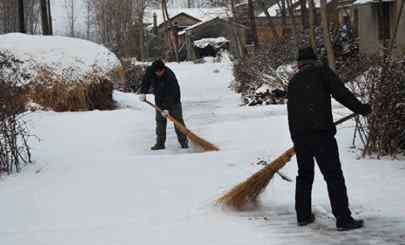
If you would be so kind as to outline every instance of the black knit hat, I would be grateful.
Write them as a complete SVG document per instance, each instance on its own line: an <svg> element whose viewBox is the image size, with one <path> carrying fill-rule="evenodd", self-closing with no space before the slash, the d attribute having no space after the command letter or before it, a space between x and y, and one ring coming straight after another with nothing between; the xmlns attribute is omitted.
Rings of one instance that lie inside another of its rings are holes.
<svg viewBox="0 0 405 245"><path fill-rule="evenodd" d="M156 60L152 63L151 67L152 65L152 69L154 72L159 71L160 71L165 68L165 65L163 61L159 59L160 60Z"/></svg>
<svg viewBox="0 0 405 245"><path fill-rule="evenodd" d="M312 47L305 47L307 48L303 48L299 49L298 54L298 56L297 61L310 60L317 60L317 58Z"/></svg>

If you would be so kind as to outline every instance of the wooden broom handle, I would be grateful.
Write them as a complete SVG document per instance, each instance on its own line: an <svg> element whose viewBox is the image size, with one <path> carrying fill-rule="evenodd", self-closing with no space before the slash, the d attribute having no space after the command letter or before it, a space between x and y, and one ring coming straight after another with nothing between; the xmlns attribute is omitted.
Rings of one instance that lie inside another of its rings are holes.
<svg viewBox="0 0 405 245"><path fill-rule="evenodd" d="M187 136L191 133L183 124L179 122L173 117L169 114L167 117L168 119L174 123L176 128L177 128L186 136ZM161 113L164 111L156 105L147 100L145 100L145 103L151 106L156 110Z"/></svg>

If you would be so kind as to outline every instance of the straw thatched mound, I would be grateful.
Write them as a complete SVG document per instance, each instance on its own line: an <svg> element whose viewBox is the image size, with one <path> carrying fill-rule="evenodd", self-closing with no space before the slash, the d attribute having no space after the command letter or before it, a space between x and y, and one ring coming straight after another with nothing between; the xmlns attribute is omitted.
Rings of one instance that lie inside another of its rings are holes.
<svg viewBox="0 0 405 245"><path fill-rule="evenodd" d="M26 96L33 102L40 105L44 108L56 111L81 111L97 109L112 109L114 105L112 96L113 88L118 86L123 79L124 72L120 62L116 56L104 47L88 41L64 37L34 36L14 33L0 36L0 62L1 68L0 79L14 82L27 90Z"/></svg>

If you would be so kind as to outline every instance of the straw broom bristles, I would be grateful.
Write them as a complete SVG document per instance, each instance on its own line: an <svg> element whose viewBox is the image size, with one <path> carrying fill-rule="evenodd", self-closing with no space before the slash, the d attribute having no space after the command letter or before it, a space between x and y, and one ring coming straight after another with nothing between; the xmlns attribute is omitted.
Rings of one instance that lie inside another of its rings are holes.
<svg viewBox="0 0 405 245"><path fill-rule="evenodd" d="M189 130L183 125L174 118L169 115L168 118L170 120L174 123L175 127L185 135L191 142L196 144L202 148L206 151L218 151L219 149L218 147L202 138L198 136Z"/></svg>
<svg viewBox="0 0 405 245"><path fill-rule="evenodd" d="M288 150L261 170L249 178L245 181L236 186L217 200L217 203L232 208L240 210L244 209L248 204L256 203L258 197L263 191L269 183L276 172L277 173L295 154L295 148L291 148Z"/></svg>

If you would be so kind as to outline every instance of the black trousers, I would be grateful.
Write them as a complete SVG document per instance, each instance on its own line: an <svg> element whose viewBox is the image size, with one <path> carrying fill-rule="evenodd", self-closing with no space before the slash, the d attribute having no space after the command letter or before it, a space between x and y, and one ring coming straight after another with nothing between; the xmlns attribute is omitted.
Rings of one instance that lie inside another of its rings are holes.
<svg viewBox="0 0 405 245"><path fill-rule="evenodd" d="M166 138L167 120L167 119L162 116L160 112L156 111L156 130L157 144L161 145L165 145ZM167 109L169 112L169 114L182 124L185 126L183 118L182 107L181 103L171 106ZM188 145L188 142L187 137L176 128L175 127L175 131L180 145L184 146Z"/></svg>
<svg viewBox="0 0 405 245"><path fill-rule="evenodd" d="M315 159L326 182L332 211L337 221L343 221L351 218L351 213L349 206L346 187L339 157L338 147L334 135L325 133L301 135L294 139L294 145L297 153L298 171L298 175L296 179L296 203L295 207L297 215L297 220L300 221L307 219L312 214L311 205L311 200L312 186L314 178L314 159Z"/></svg>

